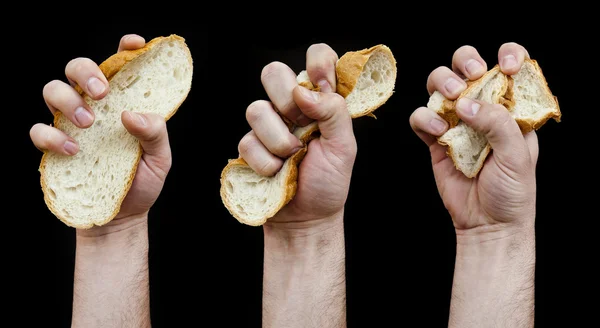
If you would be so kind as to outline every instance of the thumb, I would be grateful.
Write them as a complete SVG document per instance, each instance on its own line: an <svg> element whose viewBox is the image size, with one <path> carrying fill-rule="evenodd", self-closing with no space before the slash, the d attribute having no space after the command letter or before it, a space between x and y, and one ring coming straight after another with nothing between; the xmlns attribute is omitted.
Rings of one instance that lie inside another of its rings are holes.
<svg viewBox="0 0 600 328"><path fill-rule="evenodd" d="M171 153L165 119L159 115L150 113L145 114L128 111L123 111L122 116L122 121L127 131L139 140L145 154L151 157L146 159L151 163L166 171L171 167Z"/></svg>
<svg viewBox="0 0 600 328"><path fill-rule="evenodd" d="M304 115L317 121L320 132L320 141L335 148L353 155L356 151L356 141L353 131L352 120L347 108L345 99L340 95L336 93L327 93L311 91L306 88L298 85L293 92L294 100Z"/></svg>
<svg viewBox="0 0 600 328"><path fill-rule="evenodd" d="M518 125L507 109L503 106L498 104L491 104L464 98L460 98L456 105L457 113L460 119L477 131L485 135L493 151L494 156L510 169L515 170L523 164L531 162L529 150L524 137Z"/></svg>

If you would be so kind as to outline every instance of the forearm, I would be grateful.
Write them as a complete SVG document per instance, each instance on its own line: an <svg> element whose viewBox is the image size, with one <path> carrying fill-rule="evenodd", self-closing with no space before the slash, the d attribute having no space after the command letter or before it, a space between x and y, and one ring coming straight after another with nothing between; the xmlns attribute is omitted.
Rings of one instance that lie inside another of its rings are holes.
<svg viewBox="0 0 600 328"><path fill-rule="evenodd" d="M89 231L78 231L76 239L76 252L74 280L72 327L150 327L149 295L148 254L148 239L147 220L145 216L130 219L124 224L111 224L100 229Z"/></svg>
<svg viewBox="0 0 600 328"><path fill-rule="evenodd" d="M343 218L343 212L326 221L326 226L320 226L318 230L292 229L282 229L276 225L264 225L264 243L263 314L263 327L301 327L305 328L316 327L325 328L346 326L346 291L345 268L345 248Z"/></svg>
<svg viewBox="0 0 600 328"><path fill-rule="evenodd" d="M474 327L534 327L534 287L535 265L535 236L533 227L512 232L506 231L499 231L489 232L482 235L472 235L468 233L457 233L457 249L454 278L450 311L449 327L459 327L463 328Z"/></svg>

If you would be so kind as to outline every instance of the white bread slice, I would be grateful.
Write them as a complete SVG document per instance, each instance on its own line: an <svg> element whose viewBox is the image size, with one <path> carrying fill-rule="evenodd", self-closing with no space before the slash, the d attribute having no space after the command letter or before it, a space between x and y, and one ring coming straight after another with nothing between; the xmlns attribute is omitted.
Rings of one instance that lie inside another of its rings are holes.
<svg viewBox="0 0 600 328"><path fill-rule="evenodd" d="M90 128L82 129L77 127L59 112L55 115L54 126L77 140L81 149L75 156L66 156L51 152L45 152L40 163L41 184L47 206L55 216L67 225L76 228L85 229L106 224L115 217L133 181L142 152L140 145L137 139L127 132L121 121L121 113L125 110L142 113L154 113L162 116L167 120L175 113L190 92L193 70L193 66L191 54L183 38L176 35L153 38L141 49L120 52L113 55L98 65L109 81L110 91L103 99L95 101L85 95L84 99L92 108L96 116L94 124Z"/></svg>
<svg viewBox="0 0 600 328"><path fill-rule="evenodd" d="M490 70L478 80L470 82L468 88L454 101L447 100L437 91L431 95L427 107L435 111L449 123L450 128L445 134L438 138L438 142L447 147L447 153L454 163L456 168L469 178L477 176L491 150L491 146L484 135L476 131L457 118L455 110L456 101L463 97L504 105L511 113L524 133L539 128L552 118L560 122L561 114L556 97L552 95L546 81L536 60L526 59L521 69L517 74L510 76L503 74L497 65Z"/></svg>
<svg viewBox="0 0 600 328"><path fill-rule="evenodd" d="M240 158L229 161L221 173L221 184L220 193L223 203L233 217L243 224L254 226L260 226L276 214L294 197L297 189L298 166L306 153L308 143L318 135L318 124L314 122L304 127L292 127L290 131L302 141L305 147L287 159L282 168L276 175L269 177L262 176L253 171L244 160ZM372 112L385 103L393 94L397 74L396 61L390 49L384 45L377 45L367 49L347 52L336 62L337 93L345 98L348 110L352 118L368 115L373 116ZM306 72L302 70L297 77L298 84L313 90L320 90L311 83Z"/></svg>

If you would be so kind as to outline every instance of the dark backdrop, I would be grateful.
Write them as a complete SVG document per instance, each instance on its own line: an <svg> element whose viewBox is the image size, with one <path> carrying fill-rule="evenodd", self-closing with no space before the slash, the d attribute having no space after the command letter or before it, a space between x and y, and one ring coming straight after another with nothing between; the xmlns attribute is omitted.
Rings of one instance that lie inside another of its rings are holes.
<svg viewBox="0 0 600 328"><path fill-rule="evenodd" d="M219 174L229 158L237 157L237 142L249 129L243 113L252 100L266 99L260 80L261 69L274 59L288 64L297 72L304 69L305 51L311 43L326 42L340 55L381 43L390 46L398 62L396 93L376 113L378 119L360 118L353 122L359 148L345 216L347 251L347 293L349 327L403 326L408 320L420 322L417 326L444 327L447 323L455 250L454 229L438 195L432 175L427 147L413 134L408 122L411 112L429 100L425 85L429 72L441 65L450 65L453 52L465 43L476 47L491 68L497 61L497 50L503 42L514 41L524 45L541 66L563 112L563 123L550 122L539 131L536 299L536 319L539 327L562 321L570 324L593 316L586 304L594 303L579 297L597 284L596 271L589 266L598 260L591 223L598 217L588 199L598 192L585 190L598 178L584 152L595 153L595 148L584 135L598 122L584 119L584 113L597 110L582 101L597 91L578 91L586 68L582 63L594 57L585 34L520 32L514 28L484 35L477 33L457 34L438 26L435 33L417 26L397 26L383 33L338 30L327 33L318 27L288 31L273 20L270 31L245 23L228 33L223 26L189 21L185 23L114 24L93 30L73 25L71 30L45 25L17 43L22 56L5 62L20 86L4 96L18 99L9 107L20 116L9 125L20 155L5 154L12 168L7 177L6 220L15 227L4 230L4 241L9 241L5 271L11 278L5 280L8 302L18 310L8 312L26 324L38 322L43 326L67 327L70 323L74 251L74 230L64 225L46 209L39 183L38 165L42 154L30 143L28 129L37 122L50 123L52 118L42 99L42 87L52 79L65 79L64 68L69 60L82 55L99 62L115 52L121 35L134 32L148 39L173 33L186 37L196 67L191 92L177 114L168 123L174 163L161 196L150 213L150 262L152 318L155 327L206 326L259 327L261 318L262 228L242 225L229 215L219 197Z"/></svg>

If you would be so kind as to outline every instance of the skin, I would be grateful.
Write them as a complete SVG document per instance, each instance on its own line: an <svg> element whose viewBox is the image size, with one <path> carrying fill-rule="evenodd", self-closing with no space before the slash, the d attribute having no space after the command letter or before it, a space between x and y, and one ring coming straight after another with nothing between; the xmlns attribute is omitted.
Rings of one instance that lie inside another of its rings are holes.
<svg viewBox="0 0 600 328"><path fill-rule="evenodd" d="M535 170L538 157L538 143L535 131L523 135L505 107L465 99L458 102L457 111L460 119L485 135L493 149L478 176L472 179L467 178L454 168L452 161L447 157L445 148L438 144L435 138L441 136L448 128L448 124L434 112L425 107L417 108L410 117L410 124L415 132L429 147L435 179L439 193L452 218L456 233L457 249L449 323L449 327L533 327L534 321L535 226L536 182ZM455 99L466 87L465 79L473 80L481 77L488 66L474 47L464 46L454 52L451 68L439 67L430 74L427 83L427 89L430 94L437 90L449 99ZM498 62L503 72L510 75L518 72L528 54L524 47L515 43L505 43L498 50Z"/></svg>
<svg viewBox="0 0 600 328"><path fill-rule="evenodd" d="M282 62L273 62L265 66L261 74L261 81L270 100L258 100L249 105L245 115L252 130L239 141L239 154L257 173L267 176L275 174L282 166L285 159L302 147L301 142L291 134L280 114L301 127L316 120L322 135L309 143L307 152L299 167L298 190L293 200L263 225L264 240L263 313L263 327L346 327L345 251L343 225L344 210L357 149L350 116L343 98L335 92L336 88L335 63L339 57L327 44L313 44L306 51L306 69L312 83L320 86L320 92L314 92L297 85L296 74Z"/></svg>
<svg viewBox="0 0 600 328"><path fill-rule="evenodd" d="M116 218L106 225L85 230L77 229L74 281L72 327L150 327L148 259L148 231L147 220L149 211L159 195L171 166L171 154L165 120L156 114L136 114L125 111L121 118L126 129L141 142L143 153L133 183ZM78 84L91 98L100 99L109 92L108 83L97 64L87 58L75 58L66 65L65 72L68 83L57 80L47 83L43 89L43 97L52 114L59 111L81 128L91 127L94 120L94 113L74 88ZM77 141L54 127L38 122L29 130L32 143L40 150L72 155L79 151ZM146 41L139 35L124 35L119 44L118 51L141 48Z"/></svg>

